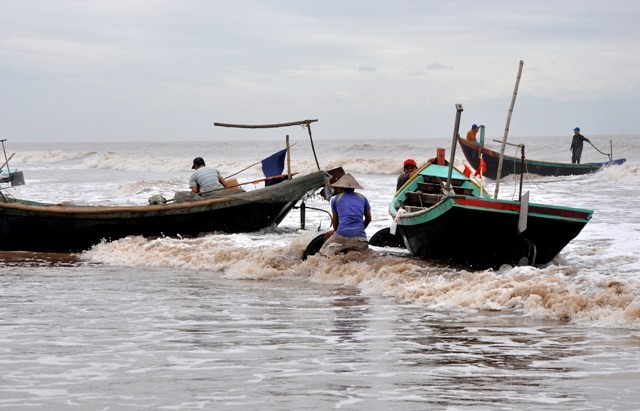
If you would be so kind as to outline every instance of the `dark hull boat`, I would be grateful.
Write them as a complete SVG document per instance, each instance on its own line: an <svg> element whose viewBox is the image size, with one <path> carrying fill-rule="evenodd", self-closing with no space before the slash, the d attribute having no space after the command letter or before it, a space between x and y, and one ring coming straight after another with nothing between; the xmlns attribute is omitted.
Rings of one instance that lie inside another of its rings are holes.
<svg viewBox="0 0 640 411"><path fill-rule="evenodd" d="M132 235L151 236L195 236L202 233L218 231L228 233L251 232L279 224L298 202L308 193L325 186L329 176L322 170L253 191L234 191L222 196L194 201L158 205L136 206L79 206L41 203L5 197L0 198L0 250L46 251L51 252L73 252L85 250L104 240L109 241Z"/></svg>
<svg viewBox="0 0 640 411"><path fill-rule="evenodd" d="M486 191L484 187L454 167L456 142L463 144L458 137L462 105L456 104L457 113L452 142L452 150L449 162L444 159L444 149L438 149L438 155L419 169L397 192L389 207L390 214L396 224L395 229L402 238L406 247L413 255L477 269L496 268L504 264L515 265L539 265L549 263L572 239L576 237L592 217L593 211L584 209L529 203L529 193L520 194L518 201L494 199Z"/></svg>
<svg viewBox="0 0 640 411"><path fill-rule="evenodd" d="M530 160L525 158L523 166L521 158L504 155L503 159L501 175L503 177L512 174L518 174L522 171L526 173L534 174L542 176L557 176L580 175L593 173L607 166L614 165L621 165L627 160L623 158L605 162L597 162L578 164L564 163ZM480 168L480 152L486 165L486 170L482 176L495 180L498 172L500 153L489 149L483 146L469 142L465 139L459 137L458 142L463 152L465 157L472 167L476 169Z"/></svg>
<svg viewBox="0 0 640 411"><path fill-rule="evenodd" d="M591 218L594 211L574 208L536 204L525 201L512 201L492 199L478 184L453 167L449 189L445 183L448 179L449 167L428 161L398 192L390 205L389 212L397 223L396 229L408 249L413 255L477 269L496 268L503 264L518 265L548 264L571 240L576 237Z"/></svg>

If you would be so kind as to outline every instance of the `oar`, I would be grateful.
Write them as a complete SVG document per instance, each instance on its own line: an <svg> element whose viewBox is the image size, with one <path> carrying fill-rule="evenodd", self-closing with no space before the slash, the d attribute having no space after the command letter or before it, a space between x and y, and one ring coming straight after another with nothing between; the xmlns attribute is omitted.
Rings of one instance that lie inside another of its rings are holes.
<svg viewBox="0 0 640 411"><path fill-rule="evenodd" d="M230 178L244 171L248 170L248 169L257 165L261 163L263 161L261 160L248 166L239 171L224 177L225 180ZM294 146L298 143L294 143L289 146L292 147Z"/></svg>
<svg viewBox="0 0 640 411"><path fill-rule="evenodd" d="M230 178L236 175L241 173L241 172L245 171L250 168L261 163L262 160L250 165L239 171L229 175L223 178L225 179L225 180Z"/></svg>

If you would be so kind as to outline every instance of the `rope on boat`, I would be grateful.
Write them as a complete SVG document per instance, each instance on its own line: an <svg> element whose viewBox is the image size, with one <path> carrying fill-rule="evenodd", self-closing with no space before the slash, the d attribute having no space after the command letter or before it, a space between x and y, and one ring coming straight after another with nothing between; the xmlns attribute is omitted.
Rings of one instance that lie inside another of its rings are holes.
<svg viewBox="0 0 640 411"><path fill-rule="evenodd" d="M528 163L525 158L524 163L525 173L528 180L534 184L538 189L542 190L542 189L538 184L532 177L532 174L529 172L528 167ZM518 185L517 179L514 179L514 188L512 196L512 200L515 199L515 195L517 188L517 183ZM517 157L520 145L511 144L511 145L516 147L515 150L514 157ZM514 162L514 167L513 174L518 176L518 172L516 170L516 162ZM506 143L509 144L511 143Z"/></svg>
<svg viewBox="0 0 640 411"><path fill-rule="evenodd" d="M588 141L591 146L597 151L601 154L606 155L609 159L609 161L612 161L612 157L611 154L607 153L605 153L600 150L590 141Z"/></svg>

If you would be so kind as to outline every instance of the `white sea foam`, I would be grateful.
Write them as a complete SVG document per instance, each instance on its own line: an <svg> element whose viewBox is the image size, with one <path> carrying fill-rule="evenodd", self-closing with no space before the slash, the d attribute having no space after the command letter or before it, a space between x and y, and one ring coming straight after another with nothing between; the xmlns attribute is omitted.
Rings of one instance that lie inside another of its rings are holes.
<svg viewBox="0 0 640 411"><path fill-rule="evenodd" d="M230 278L260 280L286 277L305 278L312 282L360 287L365 294L386 296L409 303L419 303L433 310L516 310L534 318L561 319L584 325L604 325L622 327L640 327L640 280L631 275L617 279L609 273L602 273L597 269L582 269L565 265L553 265L543 268L505 266L501 270L474 272L430 264L422 260L406 256L384 253L350 254L343 257L329 258L314 256L303 262L300 257L313 234L305 232L301 237L292 237L289 245L275 248L260 242L247 241L244 235L210 235L196 239L175 239L167 238L148 240L141 237L131 237L114 242L101 244L84 253L83 258L90 262L118 265L182 268Z"/></svg>
<svg viewBox="0 0 640 411"><path fill-rule="evenodd" d="M59 150L54 150L50 151L36 151L16 152L12 159L12 163L31 163L35 164L42 163L56 163L84 159L95 155L95 152L70 152Z"/></svg>
<svg viewBox="0 0 640 411"><path fill-rule="evenodd" d="M311 258L303 263L300 258L315 231L297 231L299 216L294 211L276 230L234 235L212 234L196 239L163 238L151 240L137 236L99 245L82 255L83 261L111 266L179 268L235 279L293 279L328 284L354 285L369 295L384 296L436 310L490 310L513 311L535 318L566 319L577 324L607 327L639 327L640 259L637 252L640 242L640 147L635 138L613 137L614 151L627 157L627 163L586 176L552 177L526 176L523 189L530 192L532 202L594 209L593 218L577 238L572 241L547 268L507 267L497 271L472 272L444 267L410 257L401 252L378 250L366 259L355 256L338 259ZM225 175L252 166L237 176L242 183L261 177L260 166L253 164L282 147L281 142L255 142L238 144L233 142L166 144L95 144L52 146L47 150L35 144L22 144L14 160L25 173L26 185L14 190L17 196L44 201L71 201L84 204L144 204L149 196L158 193L168 196L187 187L192 157L201 155ZM420 163L434 156L437 147L451 148L448 139L429 141L399 139L395 141L320 141L316 140L317 157L322 168L342 167L357 178L372 206L373 220L367 231L368 236L389 225L388 205L393 195L396 177L405 158L412 157ZM569 140L540 138L528 141L527 152L539 159L548 156L550 160L567 161ZM293 171L303 173L317 168L308 143L299 140L293 150L291 162ZM499 198L518 198L519 179L510 175L501 182ZM326 213L307 210L307 228L329 228ZM483 237L470 226L468 232L454 234L468 247ZM602 156L586 146L583 161L600 161ZM308 204L328 211L327 202L312 200ZM496 184L488 180L487 189L492 194ZM455 164L463 163L460 151Z"/></svg>

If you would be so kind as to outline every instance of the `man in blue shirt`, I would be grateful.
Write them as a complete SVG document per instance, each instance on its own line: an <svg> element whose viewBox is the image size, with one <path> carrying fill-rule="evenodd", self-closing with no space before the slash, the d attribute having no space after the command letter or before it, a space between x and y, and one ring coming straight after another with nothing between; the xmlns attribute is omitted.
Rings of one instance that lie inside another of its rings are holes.
<svg viewBox="0 0 640 411"><path fill-rule="evenodd" d="M331 201L332 217L332 222L333 230L328 231L325 235L326 240L320 251L322 255L330 256L340 252L344 252L352 250L357 251L364 251L368 249L368 244L365 231L371 220L371 208L367 198L361 194L355 193L355 189L363 189L351 174L347 173L333 184L334 194Z"/></svg>

